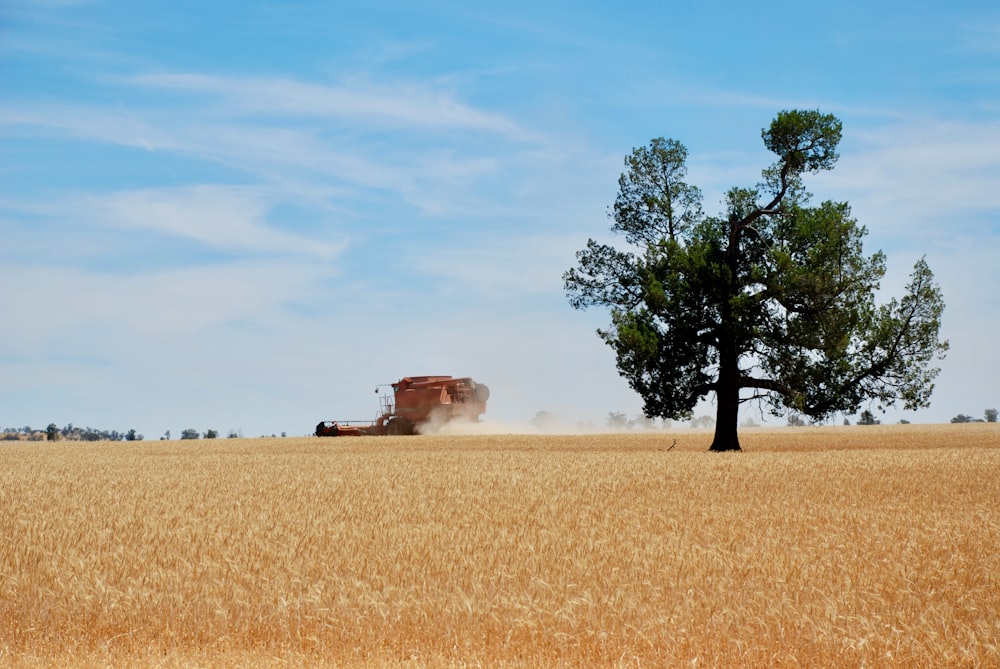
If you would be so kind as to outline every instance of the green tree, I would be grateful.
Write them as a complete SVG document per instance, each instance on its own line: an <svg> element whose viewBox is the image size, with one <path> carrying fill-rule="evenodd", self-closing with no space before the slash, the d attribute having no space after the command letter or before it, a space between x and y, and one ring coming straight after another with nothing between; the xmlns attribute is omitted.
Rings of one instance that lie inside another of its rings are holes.
<svg viewBox="0 0 1000 669"><path fill-rule="evenodd" d="M867 410L862 411L859 417L858 425L877 425L881 423L881 421L877 419L871 411L866 409Z"/></svg>
<svg viewBox="0 0 1000 669"><path fill-rule="evenodd" d="M50 423L46 430L47 440L52 441L58 440L60 435L58 426L54 423Z"/></svg>
<svg viewBox="0 0 1000 669"><path fill-rule="evenodd" d="M569 301L574 308L609 307L611 326L597 332L616 353L618 370L643 399L646 416L687 420L699 400L714 392L718 409L711 451L739 450L738 411L741 401L765 400L776 417L791 410L818 421L838 412L855 413L863 402L874 399L882 409L901 400L907 410L927 406L938 371L931 362L944 356L948 344L937 339L944 300L924 259L917 261L904 297L879 306L874 295L885 272L884 254L863 255L862 242L868 231L852 218L849 204L828 201L812 207L801 177L833 168L842 127L838 118L815 111L783 111L762 134L764 145L778 157L755 187L730 189L725 198L726 212L714 218L703 215L699 190L685 183L687 150L675 141L658 139L628 156L611 215L613 232L623 234L628 250L591 240L577 255L578 265L563 275Z"/></svg>
<svg viewBox="0 0 1000 669"><path fill-rule="evenodd" d="M997 422L998 412L994 407L990 409L986 409L984 413L986 422L994 423Z"/></svg>
<svg viewBox="0 0 1000 669"><path fill-rule="evenodd" d="M188 440L199 439L200 435L198 431L192 428L189 428L182 431L181 438L183 440Z"/></svg>

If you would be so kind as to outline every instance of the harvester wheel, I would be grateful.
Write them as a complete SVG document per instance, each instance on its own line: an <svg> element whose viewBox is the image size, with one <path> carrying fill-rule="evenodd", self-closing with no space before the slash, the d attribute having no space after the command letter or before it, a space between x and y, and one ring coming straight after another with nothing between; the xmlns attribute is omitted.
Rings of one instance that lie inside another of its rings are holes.
<svg viewBox="0 0 1000 669"><path fill-rule="evenodd" d="M410 420L402 416L395 416L390 418L386 427L388 434L394 436L406 436L414 434L414 425Z"/></svg>
<svg viewBox="0 0 1000 669"><path fill-rule="evenodd" d="M489 389L485 384L480 383L476 385L474 393L475 393L475 398L477 402L485 403L489 398L490 394Z"/></svg>
<svg viewBox="0 0 1000 669"><path fill-rule="evenodd" d="M319 437L335 437L339 435L339 425L335 422L324 421L319 423L316 427L315 435Z"/></svg>

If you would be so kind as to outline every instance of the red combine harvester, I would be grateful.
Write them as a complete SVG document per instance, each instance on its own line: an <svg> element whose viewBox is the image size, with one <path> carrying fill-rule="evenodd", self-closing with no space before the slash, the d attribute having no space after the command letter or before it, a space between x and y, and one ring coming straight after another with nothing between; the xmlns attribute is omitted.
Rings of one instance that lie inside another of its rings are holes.
<svg viewBox="0 0 1000 669"><path fill-rule="evenodd" d="M471 421L478 421L480 415L485 413L489 390L487 386L468 377L456 378L449 376L416 376L403 378L392 384L393 395L384 394L380 396L381 411L375 422L359 424L355 421L323 421L316 426L315 436L411 435L416 433L421 425L434 421L446 422L459 418ZM379 393L379 386L374 392Z"/></svg>

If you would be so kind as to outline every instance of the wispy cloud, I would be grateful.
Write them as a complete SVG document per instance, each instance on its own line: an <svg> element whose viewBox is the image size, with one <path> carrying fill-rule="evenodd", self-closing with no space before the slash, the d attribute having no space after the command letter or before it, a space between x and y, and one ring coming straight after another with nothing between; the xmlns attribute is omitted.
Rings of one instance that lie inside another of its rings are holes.
<svg viewBox="0 0 1000 669"><path fill-rule="evenodd" d="M855 131L845 144L840 162L834 172L819 176L814 180L836 199L849 199L855 206L856 213L862 212L884 233L945 240L964 230L973 231L985 224L983 214L1000 208L1000 190L996 186L1000 181L1000 122L922 120L883 126L867 131Z"/></svg>
<svg viewBox="0 0 1000 669"><path fill-rule="evenodd" d="M368 126L387 125L398 127L489 133L520 141L532 141L534 136L511 119L501 114L480 110L457 99L453 93L412 82L400 82L384 84L357 80L340 85L315 83L285 78L235 77L189 73L142 74L129 80L132 84L162 90L199 94L222 101L227 105L222 111L244 115L274 115L346 120Z"/></svg>
<svg viewBox="0 0 1000 669"><path fill-rule="evenodd" d="M485 206L473 197L476 182L500 173L518 155L541 151L547 140L504 115L465 104L451 91L416 81L382 84L359 80L337 85L322 85L289 78L226 77L206 74L162 73L104 80L119 98L134 98L134 89L158 90L157 103L118 102L107 106L80 103L54 104L15 101L0 111L0 131L11 136L45 133L202 160L283 188L341 190L341 194L375 191L392 192L427 215L456 212L461 199L467 209Z"/></svg>
<svg viewBox="0 0 1000 669"><path fill-rule="evenodd" d="M976 51L985 52L995 52L1000 51L1000 18L994 18L993 20L976 22L966 25L965 30L966 46Z"/></svg>
<svg viewBox="0 0 1000 669"><path fill-rule="evenodd" d="M183 188L148 189L120 192L94 201L95 214L110 225L126 229L143 230L190 239L220 250L238 252L266 252L270 254L291 254L329 259L336 257L344 248L344 242L331 242L288 233L269 227L266 222L268 211L274 203L268 193L249 187L196 186Z"/></svg>
<svg viewBox="0 0 1000 669"><path fill-rule="evenodd" d="M53 340L72 340L74 333L97 325L160 337L201 331L216 325L233 322L262 323L279 317L283 305L309 299L316 291L320 281L333 275L333 270L318 263L307 264L288 260L243 261L155 271L124 277L118 274L82 270L71 267L36 266L10 263L0 268L0 300L4 305L6 317L19 324L18 331L5 338L5 349L24 352L52 350Z"/></svg>

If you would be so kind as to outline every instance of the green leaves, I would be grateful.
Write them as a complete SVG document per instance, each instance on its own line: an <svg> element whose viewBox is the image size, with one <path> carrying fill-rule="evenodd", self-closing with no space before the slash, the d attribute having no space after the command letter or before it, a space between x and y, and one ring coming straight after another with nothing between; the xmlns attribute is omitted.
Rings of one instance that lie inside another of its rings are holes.
<svg viewBox="0 0 1000 669"><path fill-rule="evenodd" d="M620 190L613 207L614 231L624 233L627 243L639 246L654 244L663 239L675 239L689 230L691 226L702 217L700 189L685 183L687 150L679 142L657 138L650 141L649 147L637 148L625 160L626 170L619 179Z"/></svg>
<svg viewBox="0 0 1000 669"><path fill-rule="evenodd" d="M779 156L780 162L790 174L813 173L832 168L838 157L836 149L841 137L842 124L835 116L814 111L793 110L780 112L767 130L761 133L766 148Z"/></svg>
<svg viewBox="0 0 1000 669"><path fill-rule="evenodd" d="M881 309L870 343L871 364L862 371L863 377L860 381L864 386L868 396L877 400L883 406L901 400L907 410L928 406L933 388L933 381L940 372L939 368L929 366L936 359L942 359L949 347L948 341L937 341L944 306L943 297L924 258L915 264L905 295L898 301L894 299Z"/></svg>
<svg viewBox="0 0 1000 669"><path fill-rule="evenodd" d="M577 252L578 267L569 269L563 276L565 288L572 306L579 309L591 306L626 307L633 307L641 302L642 296L641 286L642 280L638 261L634 254L620 251L608 245L601 244L591 239L584 250Z"/></svg>

